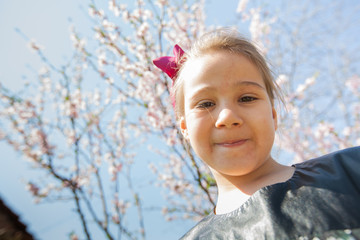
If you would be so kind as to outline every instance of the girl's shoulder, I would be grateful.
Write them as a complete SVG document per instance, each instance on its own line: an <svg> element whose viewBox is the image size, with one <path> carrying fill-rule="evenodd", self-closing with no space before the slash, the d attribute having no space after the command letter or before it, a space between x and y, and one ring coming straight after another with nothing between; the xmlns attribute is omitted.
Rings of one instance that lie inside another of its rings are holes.
<svg viewBox="0 0 360 240"><path fill-rule="evenodd" d="M348 148L330 153L322 156L305 161L301 163L296 164L293 166L299 167L306 166L304 167L311 166L321 164L345 164L345 166L355 164L360 164L360 146L355 146L357 147Z"/></svg>
<svg viewBox="0 0 360 240"><path fill-rule="evenodd" d="M346 186L356 191L360 191L360 147L354 147L338 151L316 158L300 163L293 165L296 169L294 175L289 182L293 187L310 186L329 189L330 190L340 190L346 188Z"/></svg>
<svg viewBox="0 0 360 240"><path fill-rule="evenodd" d="M327 154L320 157L314 158L301 163L294 164L293 166L296 168L297 172L305 173L309 172L318 173L325 176L328 174L345 174L349 175L360 176L360 172L358 170L360 166L360 147L352 147Z"/></svg>

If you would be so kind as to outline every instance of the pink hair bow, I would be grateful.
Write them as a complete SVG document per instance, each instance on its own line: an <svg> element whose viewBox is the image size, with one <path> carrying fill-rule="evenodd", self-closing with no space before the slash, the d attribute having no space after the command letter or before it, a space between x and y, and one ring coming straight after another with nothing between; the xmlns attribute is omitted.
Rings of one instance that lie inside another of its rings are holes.
<svg viewBox="0 0 360 240"><path fill-rule="evenodd" d="M179 69L179 61L185 53L181 48L181 47L176 44L173 49L173 52L174 56L165 56L157 58L153 60L154 65L156 66L168 75L172 80L172 87L174 84L177 73ZM172 104L174 108L175 106L175 96L171 96Z"/></svg>
<svg viewBox="0 0 360 240"><path fill-rule="evenodd" d="M173 57L167 56L160 57L154 60L153 61L154 65L155 65L169 76L173 81L174 82L176 75L178 71L179 66L178 60L183 56L185 52L176 44L173 49L174 56Z"/></svg>

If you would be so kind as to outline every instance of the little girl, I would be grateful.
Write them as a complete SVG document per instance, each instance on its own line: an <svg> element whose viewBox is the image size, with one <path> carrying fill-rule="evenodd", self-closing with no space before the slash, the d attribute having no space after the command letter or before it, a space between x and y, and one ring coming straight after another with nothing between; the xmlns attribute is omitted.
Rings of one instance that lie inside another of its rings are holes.
<svg viewBox="0 0 360 240"><path fill-rule="evenodd" d="M195 152L209 167L216 181L218 189L217 205L213 213L206 217L185 235L183 239L304 239L336 237L351 237L360 238L360 147L344 150L292 166L285 166L278 163L270 156L277 127L277 113L274 107L274 100L279 97L279 91L265 60L253 44L234 33L223 29L208 33L198 40L186 54L178 45L174 49L175 57L162 57L154 60L154 64L167 73L174 80L173 93L173 102L180 128L184 137L191 145Z"/></svg>

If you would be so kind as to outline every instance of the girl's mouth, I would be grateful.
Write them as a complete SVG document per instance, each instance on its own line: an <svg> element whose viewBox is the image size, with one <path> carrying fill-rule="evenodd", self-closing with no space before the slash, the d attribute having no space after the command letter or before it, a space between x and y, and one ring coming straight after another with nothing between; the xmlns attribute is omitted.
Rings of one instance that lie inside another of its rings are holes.
<svg viewBox="0 0 360 240"><path fill-rule="evenodd" d="M228 141L217 143L216 144L216 145L224 147L233 147L242 145L248 140L244 139L240 139L242 140L234 140Z"/></svg>

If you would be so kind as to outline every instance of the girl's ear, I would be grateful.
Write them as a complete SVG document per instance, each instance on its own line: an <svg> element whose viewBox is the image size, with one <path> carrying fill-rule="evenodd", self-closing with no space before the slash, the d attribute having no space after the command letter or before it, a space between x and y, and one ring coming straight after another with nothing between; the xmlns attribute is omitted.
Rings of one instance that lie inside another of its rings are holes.
<svg viewBox="0 0 360 240"><path fill-rule="evenodd" d="M275 131L276 129L277 131L278 125L277 113L274 107L272 107L272 112L274 124Z"/></svg>
<svg viewBox="0 0 360 240"><path fill-rule="evenodd" d="M181 117L180 120L180 128L183 135L186 140L190 140L188 138L188 130L186 124L185 118L183 117Z"/></svg>

